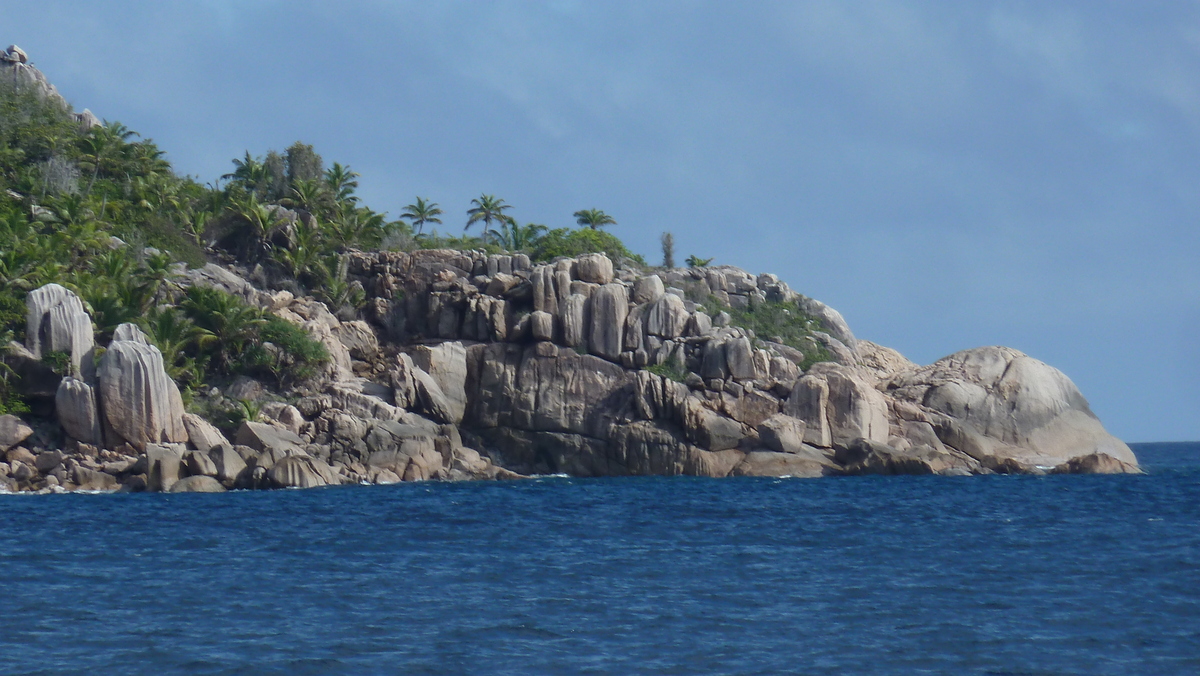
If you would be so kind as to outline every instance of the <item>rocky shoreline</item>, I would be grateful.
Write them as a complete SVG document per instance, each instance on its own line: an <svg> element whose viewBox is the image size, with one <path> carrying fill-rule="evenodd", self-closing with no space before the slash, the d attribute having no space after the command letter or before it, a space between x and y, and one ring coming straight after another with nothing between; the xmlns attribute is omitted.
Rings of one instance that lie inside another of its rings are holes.
<svg viewBox="0 0 1200 676"><path fill-rule="evenodd" d="M318 285L309 266L279 262L317 255L312 243L322 229L314 209L326 202L324 217L355 226L384 216L357 207L352 171L335 163L340 188L328 188L316 151L299 143L291 149L312 177L272 194L249 174L269 168L246 154L236 191L203 193L220 205L206 220L177 207L176 220L190 221L194 269L171 255L106 235L98 221L110 207L108 199L76 195L78 166L59 156L58 212L30 193L5 190L33 260L51 255L33 246L75 220L96 230L78 257L59 265L73 270L104 256L113 268L80 278L55 274L8 279L8 306L25 307L24 339L3 349L5 391L12 386L31 414L0 416L0 491L212 491L434 480L493 480L547 473L586 477L656 475L820 477L838 475L1140 472L1131 449L1106 432L1075 385L1058 370L1012 349L988 346L958 353L921 367L895 351L855 337L838 311L795 292L777 277L694 260L690 268L651 268L623 258L624 245L586 249L618 252L553 257L465 250L359 251L344 232L326 252L335 263ZM122 148L159 169L144 176L165 186L176 180L153 143L127 145L132 131L71 108L22 50L13 45L0 55L0 83L48 105L61 124L39 133L79 135L93 145L87 193L103 175L101 158ZM217 334L173 313L189 291L227 303L211 311L215 322L229 312L286 328L275 343L256 334L255 350L277 382L250 379L264 370L230 368L246 345L233 340L214 358L186 341L152 340L129 320L156 313L219 342ZM130 291L92 300L133 311L111 321L53 278L79 289L101 279L116 281L155 259L152 285ZM181 389L167 371L185 362L220 359ZM46 159L33 174L46 198L53 163ZM217 419L223 402L242 406L240 419ZM287 333L312 354L302 358L283 344ZM134 189L130 175L110 185L115 196ZM22 321L19 309L5 320L14 336ZM320 289L329 306L308 294ZM329 282L344 292L333 301Z"/></svg>
<svg viewBox="0 0 1200 676"><path fill-rule="evenodd" d="M431 480L501 479L555 473L583 476L665 475L810 477L855 474L942 474L1139 472L1136 459L1125 444L1106 433L1071 380L1053 368L1009 348L987 347L961 352L922 367L892 350L855 338L837 311L793 292L774 275L753 275L733 267L642 271L595 253L534 266L526 256L432 250L351 253L350 276L368 295L362 319L338 319L321 302L255 286L248 279L264 280L264 271L230 269L213 263L196 270L176 269L178 284L216 287L302 327L325 346L332 358L319 376L285 392L245 379L232 385L259 403L260 411L228 437L203 417L186 412L178 389L164 371L162 355L132 323L120 326L97 360L91 320L76 295L56 284L29 293L26 344L11 344L6 360L50 417L34 426L12 416L0 417L0 491L212 491ZM734 309L772 302L814 319L810 354L732 325L726 312L712 316L694 299L704 297ZM51 349L70 354L69 375L59 377L40 360ZM829 361L805 362L817 353Z"/></svg>

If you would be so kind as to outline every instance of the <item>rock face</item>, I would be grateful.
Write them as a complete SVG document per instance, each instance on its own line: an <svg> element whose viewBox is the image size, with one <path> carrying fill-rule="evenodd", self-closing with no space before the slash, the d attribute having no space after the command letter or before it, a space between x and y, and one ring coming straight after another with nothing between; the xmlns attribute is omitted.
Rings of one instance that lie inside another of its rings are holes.
<svg viewBox="0 0 1200 676"><path fill-rule="evenodd" d="M116 436L138 449L145 449L147 444L165 442L187 442L188 434L183 422L183 403L177 387L164 370L162 356L157 348L146 343L143 335L134 327L127 325L129 339L112 341L101 360L98 375L104 420Z"/></svg>
<svg viewBox="0 0 1200 676"><path fill-rule="evenodd" d="M83 443L103 445L103 437L95 391L91 385L72 377L66 377L61 380L55 399L56 411L59 421L68 435Z"/></svg>
<svg viewBox="0 0 1200 676"><path fill-rule="evenodd" d="M893 377L884 388L896 400L913 404L925 410L943 442L952 445L981 461L990 456L1001 460L1008 458L1025 465L1052 468L1073 458L1100 453L1135 466L1137 460L1126 444L1108 434L1073 383L1060 371L1010 348L983 347L950 355L929 366L906 370Z"/></svg>
<svg viewBox="0 0 1200 676"><path fill-rule="evenodd" d="M26 440L33 432L32 428L27 425L14 415L0 415L0 451L6 451Z"/></svg>
<svg viewBox="0 0 1200 676"><path fill-rule="evenodd" d="M35 358L41 358L50 352L64 352L69 354L69 374L88 382L94 377L94 344L91 321L77 295L58 284L48 284L29 293L26 299L27 314L26 333L26 346Z"/></svg>
<svg viewBox="0 0 1200 676"><path fill-rule="evenodd" d="M332 366L315 380L289 392L290 404L252 380L234 381L225 390L261 402L260 419L242 424L231 441L207 421L183 411L179 391L166 375L158 350L132 324L118 327L94 377L87 373L92 347L91 323L75 295L51 284L30 294L29 346L10 349L28 364L41 364L34 351L62 350L71 354L71 374L46 382L72 450L27 452L0 418L0 445L10 444L0 471L0 484L21 490L90 486L98 490L196 491L241 488L292 488L447 479L497 479L536 473L565 473L577 476L692 475L715 477L811 477L854 474L1116 473L1140 471L1127 446L1107 433L1066 375L1012 349L992 347L967 350L922 367L887 348L856 338L837 311L793 292L777 278L725 267L645 272L620 266L599 253L534 265L525 256L453 251L349 253L348 282L363 287L368 299L358 319L343 321L311 298L260 291L244 281L252 276L213 265L186 273L186 283L218 286L306 330L329 349ZM778 313L798 313L809 338L785 340L734 325L734 310L781 303ZM709 315L697 302L730 308Z"/></svg>

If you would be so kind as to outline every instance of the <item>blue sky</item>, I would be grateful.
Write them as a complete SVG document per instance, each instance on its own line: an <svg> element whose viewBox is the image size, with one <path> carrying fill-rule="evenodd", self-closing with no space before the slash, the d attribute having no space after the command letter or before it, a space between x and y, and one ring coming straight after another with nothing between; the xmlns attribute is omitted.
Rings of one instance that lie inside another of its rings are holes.
<svg viewBox="0 0 1200 676"><path fill-rule="evenodd" d="M1197 217L1200 200L1200 5L1195 2L905 2L900 0L784 2L300 2L90 2L5 2L6 43L17 42L75 106L124 123L159 143L179 171L213 181L247 150L257 154L301 140L363 174L360 193L372 207L396 214L418 194L441 203L456 230L471 198L485 192L505 198L520 221L567 226L575 209L602 208L619 221L612 231L652 261L658 257L658 236L670 229L682 258L692 253L758 272L775 272L798 290L840 309L858 336L896 348L921 364L976 345L1007 344L1062 369L1076 382L1111 431L1129 441L1200 439L1200 280Z"/></svg>

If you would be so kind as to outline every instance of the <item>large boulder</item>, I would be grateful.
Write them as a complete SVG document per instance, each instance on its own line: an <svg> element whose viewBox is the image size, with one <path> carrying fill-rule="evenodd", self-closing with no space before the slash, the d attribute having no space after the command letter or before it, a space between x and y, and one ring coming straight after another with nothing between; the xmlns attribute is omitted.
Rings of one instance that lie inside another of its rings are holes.
<svg viewBox="0 0 1200 676"><path fill-rule="evenodd" d="M67 434L78 441L90 444L103 445L101 422L94 388L81 380L69 376L62 379L56 394L55 401L56 416Z"/></svg>
<svg viewBox="0 0 1200 676"><path fill-rule="evenodd" d="M1100 453L1133 466L1138 465L1135 456L1125 443L1107 433L1076 386L1061 372L1014 349L1002 347L983 347L956 353L927 366L907 370L893 377L886 385L887 392L898 400L918 405L947 421L935 426L943 442L982 461L987 457L1043 468L1054 468L1074 458Z"/></svg>
<svg viewBox="0 0 1200 676"><path fill-rule="evenodd" d="M366 443L370 452L367 463L372 467L387 470L406 481L426 480L434 477L442 467L443 461L442 455L438 452L435 438L422 428L393 421L377 421L366 437Z"/></svg>
<svg viewBox="0 0 1200 676"><path fill-rule="evenodd" d="M1085 456L1073 458L1053 469L1051 473L1060 474L1142 474L1140 468L1133 464L1119 460L1111 455L1104 453L1093 453Z"/></svg>
<svg viewBox="0 0 1200 676"><path fill-rule="evenodd" d="M461 422L466 406L467 398L465 389L467 376L466 350L461 342L453 341L430 346L417 346L410 353L413 364L432 378L445 398L448 412L448 422L456 423Z"/></svg>
<svg viewBox="0 0 1200 676"><path fill-rule="evenodd" d="M180 479L184 452L181 446L169 446L157 444L148 444L145 449L147 464L147 489L151 491L169 491L174 484Z"/></svg>
<svg viewBox="0 0 1200 676"><path fill-rule="evenodd" d="M33 430L20 419L15 416L14 415L0 415L0 451L5 451L16 446L33 434Z"/></svg>
<svg viewBox="0 0 1200 676"><path fill-rule="evenodd" d="M239 428L235 436L235 443L242 446L246 446L260 452L275 450L284 452L297 451L302 451L305 444L299 436L289 430L281 429L265 423L244 421Z"/></svg>
<svg viewBox="0 0 1200 676"><path fill-rule="evenodd" d="M341 482L334 470L327 463L315 458L299 456L290 456L282 459L267 471L266 477L272 486L280 488L310 488L337 484Z"/></svg>
<svg viewBox="0 0 1200 676"><path fill-rule="evenodd" d="M823 476L829 472L828 464L809 456L770 451L754 451L746 454L745 458L731 471L730 476L784 477L807 478Z"/></svg>
<svg viewBox="0 0 1200 676"><path fill-rule="evenodd" d="M611 261L605 254L594 253L579 256L575 262L576 275L581 281L604 285L613 281L613 265Z"/></svg>
<svg viewBox="0 0 1200 676"><path fill-rule="evenodd" d="M196 475L184 478L172 485L168 492L173 493L219 493L227 490L220 481L210 476L202 475Z"/></svg>
<svg viewBox="0 0 1200 676"><path fill-rule="evenodd" d="M783 414L777 414L758 424L757 430L761 442L770 449L777 452L797 454L803 452L806 427L805 421Z"/></svg>
<svg viewBox="0 0 1200 676"><path fill-rule="evenodd" d="M226 443L211 447L208 451L208 456L216 470L215 477L225 485L232 488L239 476L246 468L247 464L240 454L236 452L230 444Z"/></svg>
<svg viewBox="0 0 1200 676"><path fill-rule="evenodd" d="M29 293L26 298L27 317L26 332L26 346L35 358L42 358L47 352L66 352L70 358L70 374L86 381L91 381L94 375L94 342L91 319L84 309L81 301L74 293L57 284L48 284Z"/></svg>
<svg viewBox="0 0 1200 676"><path fill-rule="evenodd" d="M888 407L887 399L857 372L836 363L827 362L814 365L807 374L796 382L784 408L786 414L804 421L806 425L804 442L822 447L845 446L859 437L883 443L887 441L889 434Z"/></svg>
<svg viewBox="0 0 1200 676"><path fill-rule="evenodd" d="M687 325L690 316L685 307L683 300L674 294L661 295L648 305L644 313L645 333L649 335L670 339L682 336ZM658 279L656 276L649 279Z"/></svg>
<svg viewBox="0 0 1200 676"><path fill-rule="evenodd" d="M587 342L590 353L612 361L617 361L623 348L623 332L629 308L626 287L616 283L609 283L597 288L590 297L590 329Z"/></svg>
<svg viewBox="0 0 1200 676"><path fill-rule="evenodd" d="M228 440L224 436L215 426L195 414L186 413L181 417L188 436L188 440L194 448L202 452L207 452L214 447L228 444Z"/></svg>
<svg viewBox="0 0 1200 676"><path fill-rule="evenodd" d="M76 485L78 490L91 491L116 491L119 487L116 478L106 473L76 465L70 472L72 482Z"/></svg>
<svg viewBox="0 0 1200 676"><path fill-rule="evenodd" d="M176 384L165 372L162 356L158 348L145 343L140 331L135 330L137 338L113 341L103 355L98 373L100 398L105 420L113 432L139 450L145 449L147 444L166 442L187 442L188 434L183 422L183 402ZM108 439L109 443L114 445L118 440Z"/></svg>
<svg viewBox="0 0 1200 676"><path fill-rule="evenodd" d="M379 352L378 340L370 327L365 321L355 320L341 323L333 329L333 333L346 349L352 358L362 360L368 360L374 358Z"/></svg>

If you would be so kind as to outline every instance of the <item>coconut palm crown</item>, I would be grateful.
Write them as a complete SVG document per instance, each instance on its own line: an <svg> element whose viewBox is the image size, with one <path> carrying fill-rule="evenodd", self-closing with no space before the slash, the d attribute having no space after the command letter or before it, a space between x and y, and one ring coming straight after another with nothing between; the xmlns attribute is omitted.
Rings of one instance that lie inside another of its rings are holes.
<svg viewBox="0 0 1200 676"><path fill-rule="evenodd" d="M618 222L603 211L598 209L588 209L577 211L573 214L579 226L587 226L594 230L609 225L614 225Z"/></svg>
<svg viewBox="0 0 1200 676"><path fill-rule="evenodd" d="M489 194L484 194L477 198L471 200L472 208L467 211L469 218L464 230L469 229L473 224L482 221L484 225L483 240L488 240L491 222L504 222L506 217L504 211L511 208L511 205L505 204L504 200Z"/></svg>

